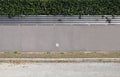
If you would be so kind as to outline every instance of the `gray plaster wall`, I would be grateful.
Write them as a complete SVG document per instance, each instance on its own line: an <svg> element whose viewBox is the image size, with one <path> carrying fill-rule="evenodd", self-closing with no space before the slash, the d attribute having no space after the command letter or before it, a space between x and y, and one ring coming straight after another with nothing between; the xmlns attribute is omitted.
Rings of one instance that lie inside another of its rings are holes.
<svg viewBox="0 0 120 77"><path fill-rule="evenodd" d="M1 25L0 28L0 51L120 51L120 25L85 25L79 24L75 25L67 24L46 24L47 25L41 24L36 24L38 25L32 24L28 25L24 24L22 25Z"/></svg>

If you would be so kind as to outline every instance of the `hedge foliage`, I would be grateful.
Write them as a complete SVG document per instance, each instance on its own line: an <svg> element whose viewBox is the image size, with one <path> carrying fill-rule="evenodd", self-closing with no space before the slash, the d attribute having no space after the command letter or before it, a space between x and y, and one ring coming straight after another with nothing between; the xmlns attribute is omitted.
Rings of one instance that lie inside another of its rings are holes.
<svg viewBox="0 0 120 77"><path fill-rule="evenodd" d="M11 17L13 16L26 15L89 15L87 14L92 15L119 15L120 13L120 0L0 0L0 15L7 15Z"/></svg>

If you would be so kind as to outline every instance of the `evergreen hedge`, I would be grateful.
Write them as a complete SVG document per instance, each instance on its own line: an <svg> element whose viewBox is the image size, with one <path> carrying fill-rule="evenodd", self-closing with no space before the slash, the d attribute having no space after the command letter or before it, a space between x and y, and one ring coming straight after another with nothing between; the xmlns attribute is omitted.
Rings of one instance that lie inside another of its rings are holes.
<svg viewBox="0 0 120 77"><path fill-rule="evenodd" d="M92 15L119 15L120 13L120 0L0 0L0 15L8 15L9 17L22 15L89 15L87 14Z"/></svg>

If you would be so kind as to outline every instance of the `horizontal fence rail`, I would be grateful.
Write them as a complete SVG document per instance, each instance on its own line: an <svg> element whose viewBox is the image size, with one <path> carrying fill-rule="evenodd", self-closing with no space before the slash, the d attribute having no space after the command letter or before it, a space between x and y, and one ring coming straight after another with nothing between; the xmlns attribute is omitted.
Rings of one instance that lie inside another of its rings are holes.
<svg viewBox="0 0 120 77"><path fill-rule="evenodd" d="M54 16L56 15L30 15L26 16L22 15L23 16L18 16L10 18L9 18L6 16L0 16L0 24L29 24L27 23L31 24L35 24L48 23L54 23L52 24L59 23L64 23L64 24L68 23L73 24L73 23L78 24L120 24L120 16L118 15L113 16L111 15L80 15L82 16L78 15L68 16L58 15Z"/></svg>

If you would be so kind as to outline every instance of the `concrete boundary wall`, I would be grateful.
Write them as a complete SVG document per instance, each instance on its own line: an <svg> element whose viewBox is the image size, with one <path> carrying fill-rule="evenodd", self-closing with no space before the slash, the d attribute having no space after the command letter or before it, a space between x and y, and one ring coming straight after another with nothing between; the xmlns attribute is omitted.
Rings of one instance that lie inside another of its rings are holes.
<svg viewBox="0 0 120 77"><path fill-rule="evenodd" d="M74 25L68 24L55 24L51 25L47 24L41 24L37 25L33 24L21 25L17 24L12 25L0 25L0 51L120 51L120 25L118 24L106 24L97 24L97 27L96 24L92 25L78 24ZM85 26L82 26L83 25Z"/></svg>

